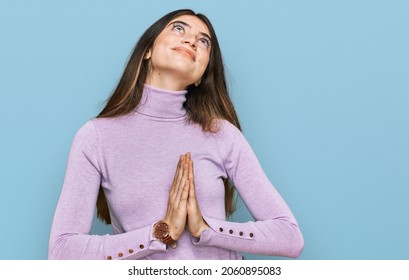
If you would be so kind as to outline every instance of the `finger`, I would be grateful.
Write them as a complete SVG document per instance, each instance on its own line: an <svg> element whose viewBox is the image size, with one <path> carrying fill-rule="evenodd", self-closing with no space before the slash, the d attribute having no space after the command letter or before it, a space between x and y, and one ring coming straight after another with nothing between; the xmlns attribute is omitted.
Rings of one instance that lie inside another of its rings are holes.
<svg viewBox="0 0 409 280"><path fill-rule="evenodd" d="M179 160L178 163L175 174L173 182L171 188L170 192L170 196L173 200L177 192L178 186L179 183L183 175L183 163L185 159L186 158L182 155Z"/></svg>
<svg viewBox="0 0 409 280"><path fill-rule="evenodd" d="M179 204L179 206L181 206L186 205L189 194L189 181L187 180L184 185L181 197Z"/></svg>
<svg viewBox="0 0 409 280"><path fill-rule="evenodd" d="M181 155L177 166L177 169L174 180L175 185L177 185L177 182L180 181L181 177L182 177L183 169L183 165L186 159L184 155Z"/></svg>
<svg viewBox="0 0 409 280"><path fill-rule="evenodd" d="M189 165L189 204L192 208L191 210L198 208L196 197L195 188L194 178L193 169L193 161L191 161Z"/></svg>
<svg viewBox="0 0 409 280"><path fill-rule="evenodd" d="M194 172L193 162L192 159L189 163L189 167L188 169L189 173L188 177L190 182L190 188L192 189L194 197L195 195L195 189Z"/></svg>
<svg viewBox="0 0 409 280"><path fill-rule="evenodd" d="M186 155L187 163L189 167L191 160L192 162L191 158L191 154L189 151Z"/></svg>
<svg viewBox="0 0 409 280"><path fill-rule="evenodd" d="M192 211L195 207L196 205L196 198L194 188L192 184L189 184L189 195L188 197L189 201L188 200L189 208L190 206Z"/></svg>
<svg viewBox="0 0 409 280"><path fill-rule="evenodd" d="M191 202L195 203L196 201L196 196L194 182L193 183L190 179L189 182L189 202Z"/></svg>
<svg viewBox="0 0 409 280"><path fill-rule="evenodd" d="M188 167L189 174L188 176L189 180L193 182L194 184L194 175L193 162L191 159L189 162L189 169Z"/></svg>
<svg viewBox="0 0 409 280"><path fill-rule="evenodd" d="M180 156L177 164L174 177L172 183L170 191L172 192L174 191L174 187L175 185L180 172L181 162L182 160L182 156Z"/></svg>
<svg viewBox="0 0 409 280"><path fill-rule="evenodd" d="M185 162L182 167L183 167L181 179L177 183L176 196L175 194L174 201L177 206L178 205L181 199L182 193L186 183L188 180L188 166Z"/></svg>

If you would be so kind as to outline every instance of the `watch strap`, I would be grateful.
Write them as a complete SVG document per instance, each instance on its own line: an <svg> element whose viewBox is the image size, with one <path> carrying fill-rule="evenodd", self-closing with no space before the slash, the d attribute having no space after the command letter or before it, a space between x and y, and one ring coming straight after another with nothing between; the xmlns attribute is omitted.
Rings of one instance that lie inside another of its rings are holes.
<svg viewBox="0 0 409 280"><path fill-rule="evenodd" d="M177 241L173 240L171 236L170 235L169 233L167 236L166 236L161 240L164 244L169 245Z"/></svg>

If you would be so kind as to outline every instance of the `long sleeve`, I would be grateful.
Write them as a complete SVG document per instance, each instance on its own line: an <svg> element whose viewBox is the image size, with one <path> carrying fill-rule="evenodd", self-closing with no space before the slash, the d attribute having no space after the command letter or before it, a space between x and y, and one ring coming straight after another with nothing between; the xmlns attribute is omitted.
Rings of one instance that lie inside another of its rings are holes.
<svg viewBox="0 0 409 280"><path fill-rule="evenodd" d="M148 224L144 227L120 234L99 236L90 235L91 228L95 211L95 205L104 171L99 154L97 133L92 121L88 121L76 134L70 150L63 187L55 213L49 241L49 259L138 259L154 253L166 251L166 246L153 238L151 233L153 224Z"/></svg>
<svg viewBox="0 0 409 280"><path fill-rule="evenodd" d="M281 196L270 182L259 163L253 151L240 131L228 122L222 121L220 130L220 150L223 158L226 172L234 184L241 197L255 220L245 223L239 223L221 220L206 215L206 209L202 209L203 215L210 228L204 231L196 245L201 246L215 246L231 250L256 254L275 255L290 257L297 257L301 254L304 244L303 238L293 214Z"/></svg>
<svg viewBox="0 0 409 280"><path fill-rule="evenodd" d="M204 131L201 125L186 120L186 112L183 106L187 91L169 91L145 85L140 105L127 115L110 118L96 118L86 123L75 135L69 154L64 182L52 225L49 243L49 259L241 259L240 252L297 257L303 248L303 239L296 221L287 205L267 178L248 143L238 129L226 121L220 121L220 130L214 132ZM191 152L195 167L196 192L203 216L210 228L203 231L199 240L194 239L186 229L179 239L175 249L169 249L152 235L154 224L166 215L169 195L178 158L187 151ZM225 222L224 207L224 191L222 177L231 179L255 220L245 223ZM98 193L102 185L108 204L114 234L99 236L90 234L95 212Z"/></svg>

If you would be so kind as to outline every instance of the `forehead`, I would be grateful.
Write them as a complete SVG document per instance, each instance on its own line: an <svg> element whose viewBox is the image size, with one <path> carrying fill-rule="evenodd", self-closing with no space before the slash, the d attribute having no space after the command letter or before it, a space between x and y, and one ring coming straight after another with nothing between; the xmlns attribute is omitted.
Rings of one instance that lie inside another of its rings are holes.
<svg viewBox="0 0 409 280"><path fill-rule="evenodd" d="M186 23L191 26L191 29L196 31L198 32L202 32L207 34L210 35L210 34L209 30L207 26L202 20L195 16L191 15L182 15L172 19L170 22L171 23L175 21L182 21Z"/></svg>

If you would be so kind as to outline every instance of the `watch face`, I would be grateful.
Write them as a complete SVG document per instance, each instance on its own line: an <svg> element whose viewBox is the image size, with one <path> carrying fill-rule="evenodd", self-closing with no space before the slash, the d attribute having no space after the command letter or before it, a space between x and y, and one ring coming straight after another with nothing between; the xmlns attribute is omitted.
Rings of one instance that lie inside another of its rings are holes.
<svg viewBox="0 0 409 280"><path fill-rule="evenodd" d="M162 239L167 236L169 232L167 223L162 222L158 222L160 223L155 224L154 231L154 236L159 239Z"/></svg>

